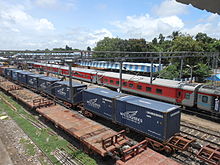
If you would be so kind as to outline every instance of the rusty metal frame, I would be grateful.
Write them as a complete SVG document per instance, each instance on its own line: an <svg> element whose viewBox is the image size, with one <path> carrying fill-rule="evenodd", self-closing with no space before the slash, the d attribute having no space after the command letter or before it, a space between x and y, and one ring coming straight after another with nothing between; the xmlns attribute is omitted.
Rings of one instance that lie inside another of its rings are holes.
<svg viewBox="0 0 220 165"><path fill-rule="evenodd" d="M1 77L0 80L0 82L3 82L8 81L6 79Z"/></svg>
<svg viewBox="0 0 220 165"><path fill-rule="evenodd" d="M6 87L7 91L10 91L19 90L24 89L20 86L16 85L9 85Z"/></svg>
<svg viewBox="0 0 220 165"><path fill-rule="evenodd" d="M126 140L127 140L126 136L125 135L126 131L124 130L123 130L119 132L114 135L111 136L106 138L107 139L102 139L102 145L103 149L107 150L108 147L113 146L120 143L121 141Z"/></svg>
<svg viewBox="0 0 220 165"><path fill-rule="evenodd" d="M147 142L148 142L148 146L151 146L154 150L159 151L164 151L168 153L171 153L173 151L171 147L170 147L165 144L159 142L150 138L146 138Z"/></svg>
<svg viewBox="0 0 220 165"><path fill-rule="evenodd" d="M129 161L127 160L131 159L140 153L147 149L148 142L147 140L143 140L143 141L133 146L128 149L126 149L126 150L122 152L122 156L121 160L124 162Z"/></svg>
<svg viewBox="0 0 220 165"><path fill-rule="evenodd" d="M182 150L180 151L184 151L188 150L188 149L192 143L196 141L196 139L187 137L188 136L176 135L172 137L171 137L166 144L171 147L175 149Z"/></svg>
<svg viewBox="0 0 220 165"><path fill-rule="evenodd" d="M33 102L34 108L40 108L49 106L54 105L55 105L55 102L51 100L44 98L36 98L38 99L34 99Z"/></svg>
<svg viewBox="0 0 220 165"><path fill-rule="evenodd" d="M198 158L210 164L215 165L220 165L220 148L216 148L209 145L202 147L198 153L196 155Z"/></svg>

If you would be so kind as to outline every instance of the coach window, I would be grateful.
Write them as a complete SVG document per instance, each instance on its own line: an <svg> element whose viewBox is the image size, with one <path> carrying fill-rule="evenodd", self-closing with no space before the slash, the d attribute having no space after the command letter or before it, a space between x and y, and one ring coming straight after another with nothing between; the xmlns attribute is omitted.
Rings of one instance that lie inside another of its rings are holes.
<svg viewBox="0 0 220 165"><path fill-rule="evenodd" d="M116 84L119 85L119 81L116 81Z"/></svg>
<svg viewBox="0 0 220 165"><path fill-rule="evenodd" d="M161 94L162 94L162 89L156 89L156 93Z"/></svg>
<svg viewBox="0 0 220 165"><path fill-rule="evenodd" d="M106 82L108 82L108 80L106 79L103 80Z"/></svg>
<svg viewBox="0 0 220 165"><path fill-rule="evenodd" d="M206 96L202 96L202 102L204 103L208 103L208 97Z"/></svg>
<svg viewBox="0 0 220 165"><path fill-rule="evenodd" d="M127 86L127 82L123 82L123 86Z"/></svg>
<svg viewBox="0 0 220 165"><path fill-rule="evenodd" d="M131 88L135 87L134 86L134 85L130 83L129 86Z"/></svg>
<svg viewBox="0 0 220 165"><path fill-rule="evenodd" d="M151 92L152 88L151 90L151 87L146 87L146 91L149 92Z"/></svg>
<svg viewBox="0 0 220 165"><path fill-rule="evenodd" d="M113 84L115 82L113 80L109 80L111 81L109 82Z"/></svg>
<svg viewBox="0 0 220 165"><path fill-rule="evenodd" d="M137 85L137 89L141 90L142 88L142 86L141 85Z"/></svg>
<svg viewBox="0 0 220 165"><path fill-rule="evenodd" d="M185 99L190 99L190 93L185 93Z"/></svg>

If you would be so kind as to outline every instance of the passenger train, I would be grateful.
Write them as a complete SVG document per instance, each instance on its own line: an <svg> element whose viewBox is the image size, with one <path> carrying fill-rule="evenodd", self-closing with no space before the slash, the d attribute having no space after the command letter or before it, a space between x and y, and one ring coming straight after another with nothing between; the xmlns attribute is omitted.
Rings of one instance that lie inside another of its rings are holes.
<svg viewBox="0 0 220 165"><path fill-rule="evenodd" d="M193 107L203 111L211 113L213 116L220 115L219 99L220 93L220 87L211 86L195 83L187 83L178 81L163 79L158 78L153 81L151 85L150 81L150 77L133 75L131 74L122 74L122 90L131 93L133 93L147 97L176 104L181 105L185 107ZM72 77L79 80L95 83L108 87L113 88L119 88L119 73L102 71L98 70L72 67ZM67 76L69 75L69 67L65 66L51 64L31 62L30 64L34 68L56 74Z"/></svg>

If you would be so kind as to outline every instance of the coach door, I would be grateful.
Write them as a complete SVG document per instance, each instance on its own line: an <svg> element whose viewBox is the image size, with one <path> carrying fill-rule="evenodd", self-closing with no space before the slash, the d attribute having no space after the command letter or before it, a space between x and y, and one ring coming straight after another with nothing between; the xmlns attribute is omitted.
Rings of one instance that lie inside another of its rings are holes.
<svg viewBox="0 0 220 165"><path fill-rule="evenodd" d="M92 74L91 80L92 78L92 83L96 84L97 82L97 76L98 78L97 72L96 74Z"/></svg>
<svg viewBox="0 0 220 165"><path fill-rule="evenodd" d="M176 101L177 103L181 103L183 99L183 93L182 89L177 89L176 92Z"/></svg>

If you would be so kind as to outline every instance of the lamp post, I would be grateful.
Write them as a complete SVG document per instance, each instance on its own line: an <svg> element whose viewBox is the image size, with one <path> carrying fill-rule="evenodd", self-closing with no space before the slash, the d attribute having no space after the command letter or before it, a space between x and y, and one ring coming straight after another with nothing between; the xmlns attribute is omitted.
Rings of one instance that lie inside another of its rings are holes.
<svg viewBox="0 0 220 165"><path fill-rule="evenodd" d="M198 65L193 66L187 65L186 66L190 68L190 83L192 83L192 80L193 76L192 78L193 74L193 68L194 68Z"/></svg>

